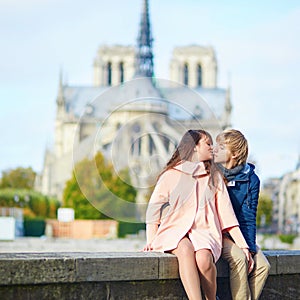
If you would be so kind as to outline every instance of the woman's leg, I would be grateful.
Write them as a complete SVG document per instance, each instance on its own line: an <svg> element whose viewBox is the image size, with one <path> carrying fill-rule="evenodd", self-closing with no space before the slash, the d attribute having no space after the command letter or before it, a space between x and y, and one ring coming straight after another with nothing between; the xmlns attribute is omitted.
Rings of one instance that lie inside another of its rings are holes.
<svg viewBox="0 0 300 300"><path fill-rule="evenodd" d="M195 255L194 247L189 239L185 237L179 243L177 248L170 252L174 254L178 257L179 271L180 277L184 287L187 295L190 300L202 300L201 294L200 281L199 275L196 262Z"/></svg>
<svg viewBox="0 0 300 300"><path fill-rule="evenodd" d="M216 268L211 251L207 249L201 249L196 252L196 260L197 264L200 274L200 278L203 291L206 298L206 299L211 300L215 300L216 298L216 290L217 286L216 279Z"/></svg>

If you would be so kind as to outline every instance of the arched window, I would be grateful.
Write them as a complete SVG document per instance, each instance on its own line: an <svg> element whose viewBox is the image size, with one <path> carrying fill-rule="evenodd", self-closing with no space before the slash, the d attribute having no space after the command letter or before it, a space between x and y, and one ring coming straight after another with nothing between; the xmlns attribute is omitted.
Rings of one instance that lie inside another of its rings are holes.
<svg viewBox="0 0 300 300"><path fill-rule="evenodd" d="M198 64L197 69L197 84L198 86L202 86L202 68L200 64Z"/></svg>
<svg viewBox="0 0 300 300"><path fill-rule="evenodd" d="M123 83L124 81L124 63L122 62L120 62L119 67L120 81L120 83Z"/></svg>
<svg viewBox="0 0 300 300"><path fill-rule="evenodd" d="M111 62L108 62L107 67L107 83L110 87L112 83L112 66Z"/></svg>
<svg viewBox="0 0 300 300"><path fill-rule="evenodd" d="M152 137L150 136L152 135L148 135L149 143L149 154L152 155L154 154L155 149L155 145Z"/></svg>
<svg viewBox="0 0 300 300"><path fill-rule="evenodd" d="M189 73L187 62L186 64L185 62L183 71L184 73L183 72L184 80L184 84L187 85L188 85L188 79L189 81L188 74L189 76L188 71Z"/></svg>

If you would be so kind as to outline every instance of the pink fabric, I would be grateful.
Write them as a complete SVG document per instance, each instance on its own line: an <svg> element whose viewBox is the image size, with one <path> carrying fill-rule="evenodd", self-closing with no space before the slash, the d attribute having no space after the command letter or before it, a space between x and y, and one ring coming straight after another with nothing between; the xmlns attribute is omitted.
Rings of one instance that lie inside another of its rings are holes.
<svg viewBox="0 0 300 300"><path fill-rule="evenodd" d="M146 224L159 224L158 230L151 244L153 250L163 252L175 249L182 238L187 235L193 244L196 251L200 249L210 249L216 262L221 255L222 241L222 230L239 225L234 213L223 179L218 174L217 186L213 186L209 185L209 176L206 171L203 163L195 163L186 161L174 168L164 173L160 178L151 196L147 210L146 219ZM164 209L162 217L160 219L161 207L167 201L170 205Z"/></svg>

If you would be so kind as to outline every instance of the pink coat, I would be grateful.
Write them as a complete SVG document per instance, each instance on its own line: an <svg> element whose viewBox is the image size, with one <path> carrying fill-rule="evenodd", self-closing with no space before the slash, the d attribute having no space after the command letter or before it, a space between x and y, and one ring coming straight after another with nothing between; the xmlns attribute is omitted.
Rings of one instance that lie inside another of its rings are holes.
<svg viewBox="0 0 300 300"><path fill-rule="evenodd" d="M200 249L210 249L216 262L221 255L222 241L222 230L239 225L234 213L227 191L226 187L220 174L217 177L217 183L213 187L203 163L195 163L186 161L176 167L165 172L160 178L154 190L149 202L146 215L146 224L159 224L158 230L151 244L154 251L168 251L176 248L180 240L187 235L193 244L196 251ZM162 205L166 206L161 213Z"/></svg>

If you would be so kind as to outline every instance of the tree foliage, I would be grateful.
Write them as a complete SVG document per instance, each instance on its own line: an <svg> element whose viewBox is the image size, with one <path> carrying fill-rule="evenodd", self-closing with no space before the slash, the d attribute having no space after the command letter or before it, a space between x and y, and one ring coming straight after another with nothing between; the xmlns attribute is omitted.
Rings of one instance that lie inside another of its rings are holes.
<svg viewBox="0 0 300 300"><path fill-rule="evenodd" d="M118 209L120 213L124 214L125 209L124 208L125 202L135 202L136 190L131 186L129 174L127 170L123 170L116 174L112 165L106 162L102 154L99 151L92 160L84 159L75 166L72 177L66 184L63 195L63 205L66 207L72 207L75 211L75 218L80 219L105 219L112 215L109 213L112 209L115 213ZM119 199L124 199L125 201L117 200Z"/></svg>
<svg viewBox="0 0 300 300"><path fill-rule="evenodd" d="M36 176L36 174L31 167L27 168L19 167L18 168L7 170L2 172L2 176L0 186L0 188L8 188L27 189L33 189Z"/></svg>
<svg viewBox="0 0 300 300"><path fill-rule="evenodd" d="M0 207L15 207L24 208L24 217L34 217L51 218L55 218L57 209L60 205L60 203L57 199L46 196L38 192L32 190L20 189L6 188L4 189L0 189Z"/></svg>
<svg viewBox="0 0 300 300"><path fill-rule="evenodd" d="M273 203L270 197L264 194L261 194L259 198L258 206L257 211L257 225L258 227L270 225L272 221L272 217Z"/></svg>
<svg viewBox="0 0 300 300"><path fill-rule="evenodd" d="M23 208L23 213L25 218L33 218L37 217L42 218L56 218L56 214L57 210L60 206L58 199L46 196L34 190L34 185L36 174L31 167L27 168L20 167L8 170L2 172L2 176L0 184L0 207L16 207Z"/></svg>

